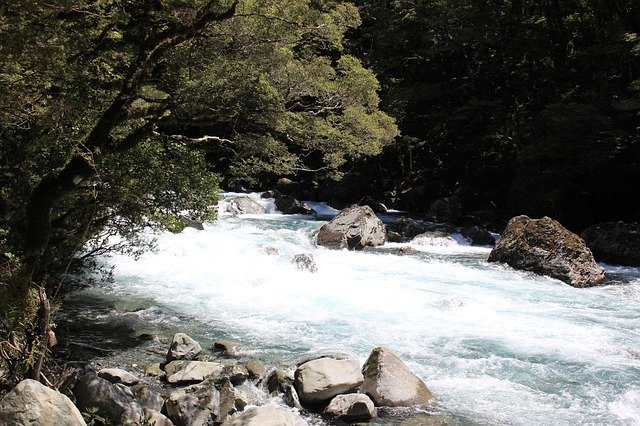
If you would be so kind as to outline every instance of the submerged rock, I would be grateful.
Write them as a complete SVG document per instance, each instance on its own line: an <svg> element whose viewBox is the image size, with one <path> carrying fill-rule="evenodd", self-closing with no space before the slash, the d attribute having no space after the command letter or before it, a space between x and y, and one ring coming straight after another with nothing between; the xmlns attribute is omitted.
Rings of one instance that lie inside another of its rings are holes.
<svg viewBox="0 0 640 426"><path fill-rule="evenodd" d="M295 265L298 270L303 271L308 271L314 273L318 271L317 265L312 254L304 253L294 255L291 262Z"/></svg>
<svg viewBox="0 0 640 426"><path fill-rule="evenodd" d="M358 394L351 394L339 395L332 399L328 406L324 411L327 414L345 421L366 421L377 415L377 411L372 400L365 394L360 393Z"/></svg>
<svg viewBox="0 0 640 426"><path fill-rule="evenodd" d="M300 365L296 370L294 375L295 381L295 386L300 398L303 403L317 403L329 400L337 395L354 391L363 383L363 376L360 370L360 364L358 360L354 359L337 359L325 357L306 362Z"/></svg>
<svg viewBox="0 0 640 426"><path fill-rule="evenodd" d="M266 213L266 208L259 203L247 196L240 196L234 198L230 200L227 208L227 212L237 215L248 214L262 214Z"/></svg>
<svg viewBox="0 0 640 426"><path fill-rule="evenodd" d="M609 222L593 225L581 233L581 236L598 261L629 266L640 266L640 223Z"/></svg>
<svg viewBox="0 0 640 426"><path fill-rule="evenodd" d="M471 245L490 246L495 245L495 240L492 234L487 230L479 226L473 226L462 229L461 234Z"/></svg>
<svg viewBox="0 0 640 426"><path fill-rule="evenodd" d="M358 250L368 246L373 247L384 244L385 240L385 226L375 214L369 206L357 206L344 209L333 219L329 222L321 227L317 236L317 244L323 246L334 249L341 249L345 248Z"/></svg>
<svg viewBox="0 0 640 426"><path fill-rule="evenodd" d="M359 390L371 397L376 406L402 407L419 406L431 406L435 404L435 398L424 382L407 368L404 362L388 348L380 347L374 349L365 363L362 370L364 377L364 383Z"/></svg>
<svg viewBox="0 0 640 426"><path fill-rule="evenodd" d="M230 340L224 340L215 342L213 346L214 351L222 352L224 354L230 357L239 357L241 350L241 345L239 342Z"/></svg>
<svg viewBox="0 0 640 426"><path fill-rule="evenodd" d="M241 413L224 422L222 426L308 426L308 423L297 413L275 406L253 406L246 409Z"/></svg>
<svg viewBox="0 0 640 426"><path fill-rule="evenodd" d="M173 337L171 344L166 357L168 363L174 360L193 360L201 353L202 349L200 344L185 333L176 333Z"/></svg>
<svg viewBox="0 0 640 426"><path fill-rule="evenodd" d="M558 279L575 287L590 287L601 283L604 279L604 270L596 264L591 252L580 237L569 231L556 221L548 217L540 219L531 219L526 216L517 216L510 220L499 241L491 252L488 261L504 263L516 269L528 271Z"/></svg>
<svg viewBox="0 0 640 426"><path fill-rule="evenodd" d="M22 381L0 400L0 421L1 425L62 426L82 426L86 424L80 412L68 397L59 392L49 388L34 380L27 379Z"/></svg>

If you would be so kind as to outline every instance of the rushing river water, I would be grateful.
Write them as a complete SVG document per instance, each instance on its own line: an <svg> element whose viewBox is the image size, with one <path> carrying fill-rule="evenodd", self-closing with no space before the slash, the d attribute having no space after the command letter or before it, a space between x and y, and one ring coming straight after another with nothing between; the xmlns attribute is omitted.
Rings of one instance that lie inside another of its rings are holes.
<svg viewBox="0 0 640 426"><path fill-rule="evenodd" d="M199 231L188 229L179 234L160 234L157 252L143 255L138 261L120 255L104 260L115 266L113 283L87 289L84 294L110 301L131 312L125 320L140 332L160 333L179 329L206 343L223 338L239 340L265 362L293 363L308 353L344 352L364 360L375 346L392 347L427 384L437 397L440 411L472 424L562 425L640 424L640 269L607 267L608 285L587 289L577 289L550 278L541 277L486 262L490 249L466 246L458 239L419 239L409 244L420 253L403 257L388 250L398 243L362 252L334 251L314 246L313 233L324 223L308 217L271 214L257 216L225 217ZM299 253L312 253L318 268L316 273L297 270L290 258ZM268 246L277 249L277 254L269 254Z"/></svg>

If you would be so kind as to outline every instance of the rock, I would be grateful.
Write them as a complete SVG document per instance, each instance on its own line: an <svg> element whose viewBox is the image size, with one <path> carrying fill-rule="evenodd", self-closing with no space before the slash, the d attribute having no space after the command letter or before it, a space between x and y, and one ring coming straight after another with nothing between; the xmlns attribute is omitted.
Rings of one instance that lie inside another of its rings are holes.
<svg viewBox="0 0 640 426"><path fill-rule="evenodd" d="M27 379L20 382L0 400L0 425L22 425L45 426L53 425L60 426L80 426L86 424L80 412L68 397L33 380Z"/></svg>
<svg viewBox="0 0 640 426"><path fill-rule="evenodd" d="M469 241L469 243L473 245L486 246L495 246L495 240L492 234L487 230L479 226L471 226L473 227L464 228L461 232L462 236Z"/></svg>
<svg viewBox="0 0 640 426"><path fill-rule="evenodd" d="M248 403L246 396L232 385L230 381L225 380L220 389L220 416L219 421L224 422L230 415L243 410Z"/></svg>
<svg viewBox="0 0 640 426"><path fill-rule="evenodd" d="M405 242L409 241L416 236L421 234L427 231L428 229L427 225L420 221L404 217L402 217L397 219L395 223L390 227L395 234L392 235L394 242Z"/></svg>
<svg viewBox="0 0 640 426"><path fill-rule="evenodd" d="M274 369L269 375L267 379L267 389L270 394L279 393L283 393L287 385L291 385L293 383L293 379L288 373L281 369Z"/></svg>
<svg viewBox="0 0 640 426"><path fill-rule="evenodd" d="M294 385L292 384L284 384L284 390L282 395L282 399L284 403L290 407L299 409L303 409L302 405L301 405L299 397Z"/></svg>
<svg viewBox="0 0 640 426"><path fill-rule="evenodd" d="M296 370L294 375L294 379L295 386L301 401L305 403L318 403L323 401L327 401L337 395L354 391L363 383L363 376L360 370L360 364L358 360L354 359L337 359L326 357L306 362L300 365Z"/></svg>
<svg viewBox="0 0 640 426"><path fill-rule="evenodd" d="M419 254L419 251L409 246L403 246L399 247L390 249L390 252L394 254L401 255L415 255Z"/></svg>
<svg viewBox="0 0 640 426"><path fill-rule="evenodd" d="M171 344L166 357L168 363L174 360L193 360L201 353L202 349L200 344L185 333L176 333L173 337Z"/></svg>
<svg viewBox="0 0 640 426"><path fill-rule="evenodd" d="M388 348L378 347L373 350L363 367L364 382L360 389L361 392L370 396L376 406L402 407L417 406L431 406L435 404L434 397L423 381L410 371L403 361L399 358Z"/></svg>
<svg viewBox="0 0 640 426"><path fill-rule="evenodd" d="M259 203L247 196L240 196L234 198L230 200L227 208L227 212L235 215L250 214L262 214L266 213L266 208Z"/></svg>
<svg viewBox="0 0 640 426"><path fill-rule="evenodd" d="M198 220L195 220L189 217L183 216L181 216L180 219L183 223L185 228L187 227L192 228L198 230L204 230L204 226L202 221Z"/></svg>
<svg viewBox="0 0 640 426"><path fill-rule="evenodd" d="M173 361L165 366L166 378L167 382L174 384L181 383L190 383L203 381L207 377L221 378L225 369L225 365L218 362L194 361Z"/></svg>
<svg viewBox="0 0 640 426"><path fill-rule="evenodd" d="M268 191L264 191L259 197L263 199L274 198L274 199L279 197L282 195L279 191L275 190L266 190Z"/></svg>
<svg viewBox="0 0 640 426"><path fill-rule="evenodd" d="M312 254L302 253L304 254L297 254L293 256L292 261L293 264L296 265L296 268L301 271L308 271L313 273L317 272L317 266L315 262L314 258Z"/></svg>
<svg viewBox="0 0 640 426"><path fill-rule="evenodd" d="M592 252L595 258L599 261L615 264L630 266L640 266L640 223L609 222L591 226L581 233L581 236Z"/></svg>
<svg viewBox="0 0 640 426"><path fill-rule="evenodd" d="M274 406L261 406L259 407L253 406L246 409L238 415L224 422L222 426L308 426L308 423L297 413Z"/></svg>
<svg viewBox="0 0 640 426"><path fill-rule="evenodd" d="M275 186L275 191L281 194L285 194L295 196L301 196L302 188L301 184L290 179L286 178L279 178Z"/></svg>
<svg viewBox="0 0 640 426"><path fill-rule="evenodd" d="M174 426L173 422L168 418L159 412L155 410L151 409L146 409L145 407L144 412L144 420L143 425L148 426Z"/></svg>
<svg viewBox="0 0 640 426"><path fill-rule="evenodd" d="M235 357L239 356L241 346L239 342L235 341L227 340L222 341L218 341L214 343L213 348L216 351L221 352L226 355L231 357Z"/></svg>
<svg viewBox="0 0 640 426"><path fill-rule="evenodd" d="M341 211L336 217L326 224L321 227L317 236L317 244L323 246L334 249L340 249L347 248L351 250L356 249L361 249L367 246L374 247L384 244L385 240L385 226L375 214L369 206L357 206L347 208Z"/></svg>
<svg viewBox="0 0 640 426"><path fill-rule="evenodd" d="M279 253L278 249L270 246L268 246L264 248L264 253L268 255L276 255Z"/></svg>
<svg viewBox="0 0 640 426"><path fill-rule="evenodd" d="M142 384L137 384L131 388L132 393L136 399L144 409L149 409L161 412L164 405L164 400L159 392L146 385Z"/></svg>
<svg viewBox="0 0 640 426"><path fill-rule="evenodd" d="M161 368L160 363L154 363L146 366L144 369L145 374L150 376L157 377L163 376L166 375L165 371Z"/></svg>
<svg viewBox="0 0 640 426"><path fill-rule="evenodd" d="M461 218L463 211L462 202L459 197L452 196L454 197L447 197L436 200L430 206L428 215L433 221L441 223L448 223L452 224L456 222Z"/></svg>
<svg viewBox="0 0 640 426"><path fill-rule="evenodd" d="M604 280L604 270L596 264L591 252L580 237L564 228L561 224L547 217L540 219L531 219L526 216L517 216L510 220L499 241L491 252L488 261L504 263L516 269L528 271L549 276L563 281L575 287L587 287L599 284Z"/></svg>
<svg viewBox="0 0 640 426"><path fill-rule="evenodd" d="M76 405L81 410L85 410L93 407L97 408L100 415L107 417L112 421L118 424L124 423L127 421L137 422L143 415L143 410L141 406L134 398L132 393L126 386L119 384L114 384L105 379L98 377L96 373L92 371L86 371L79 376L73 389L73 393L76 399Z"/></svg>
<svg viewBox="0 0 640 426"><path fill-rule="evenodd" d="M306 204L302 202L290 195L283 195L275 199L275 205L278 210L284 214L315 214L316 212Z"/></svg>
<svg viewBox="0 0 640 426"><path fill-rule="evenodd" d="M249 379L254 380L260 382L265 376L267 372L265 366L261 363L257 361L249 361L244 365L249 375Z"/></svg>
<svg viewBox="0 0 640 426"><path fill-rule="evenodd" d="M387 210L386 206L382 203L377 201L370 196L364 196L357 204L357 205L362 206L368 206L376 213L385 213L388 211Z"/></svg>
<svg viewBox="0 0 640 426"><path fill-rule="evenodd" d="M219 423L220 409L220 393L211 379L202 383L190 386L171 392L165 404L167 415L175 424L179 426L196 425L201 426Z"/></svg>
<svg viewBox="0 0 640 426"><path fill-rule="evenodd" d="M377 416L377 411L372 400L365 394L357 393L359 394L349 394L339 395L332 399L328 406L324 411L327 414L338 418L345 421L365 421Z"/></svg>
<svg viewBox="0 0 640 426"><path fill-rule="evenodd" d="M106 368L98 371L98 376L102 378L107 380L112 383L121 383L128 386L135 384L139 382L139 378L132 374L124 370L116 368Z"/></svg>

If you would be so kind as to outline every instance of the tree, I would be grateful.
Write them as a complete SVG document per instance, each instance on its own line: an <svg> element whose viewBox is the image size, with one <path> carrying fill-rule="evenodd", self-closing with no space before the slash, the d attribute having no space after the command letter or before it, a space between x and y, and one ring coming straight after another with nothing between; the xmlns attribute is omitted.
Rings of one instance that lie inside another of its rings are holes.
<svg viewBox="0 0 640 426"><path fill-rule="evenodd" d="M316 168L334 175L347 158L378 153L397 133L392 119L377 110L377 83L372 73L364 69L356 59L342 52L343 31L359 23L356 9L348 3L325 1L182 0L175 3L163 0L60 0L43 3L23 0L0 2L1 53L0 58L0 183L1 304L2 355L17 377L27 372L38 379L48 333L45 311L72 260L113 249L137 251L140 232L147 225L174 228L184 211L198 219L211 217L220 179L205 160L225 152L233 153L217 163L227 182L252 182L253 175L266 176ZM114 247L112 238L116 233L125 238Z"/></svg>

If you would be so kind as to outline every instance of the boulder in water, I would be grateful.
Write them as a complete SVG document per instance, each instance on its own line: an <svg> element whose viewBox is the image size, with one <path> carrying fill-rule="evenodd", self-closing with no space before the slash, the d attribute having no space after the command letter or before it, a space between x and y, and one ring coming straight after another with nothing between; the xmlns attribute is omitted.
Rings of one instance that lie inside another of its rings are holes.
<svg viewBox="0 0 640 426"><path fill-rule="evenodd" d="M487 246L491 246L495 245L495 240L492 234L487 230L479 226L473 226L462 229L461 234L471 245Z"/></svg>
<svg viewBox="0 0 640 426"><path fill-rule="evenodd" d="M171 344L166 357L168 363L174 360L194 360L201 353L202 349L200 344L185 333L176 333L173 337Z"/></svg>
<svg viewBox="0 0 640 426"><path fill-rule="evenodd" d="M302 202L290 195L283 195L275 199L275 204L277 209L281 212L285 214L315 214L316 212L305 203Z"/></svg>
<svg viewBox="0 0 640 426"><path fill-rule="evenodd" d="M80 375L73 389L73 393L76 399L76 405L81 410L85 410L91 408L97 408L100 415L105 416L117 422L136 421L143 416L143 410L141 406L134 398L133 394L129 388L120 384L114 384L97 376L95 372L87 370Z"/></svg>
<svg viewBox="0 0 640 426"><path fill-rule="evenodd" d="M342 210L336 217L326 224L321 227L317 236L317 244L323 246L334 249L341 249L345 248L358 250L368 246L373 247L384 244L385 240L385 226L375 214L369 206L354 206Z"/></svg>
<svg viewBox="0 0 640 426"><path fill-rule="evenodd" d="M394 235L395 242L406 242L419 235L427 231L428 229L427 225L420 221L406 217L402 217L397 219L395 223L389 228L398 235L397 237Z"/></svg>
<svg viewBox="0 0 640 426"><path fill-rule="evenodd" d="M211 425L219 423L220 411L220 393L211 380L208 380L199 384L193 385L171 392L165 404L167 415L176 425Z"/></svg>
<svg viewBox="0 0 640 426"><path fill-rule="evenodd" d="M274 406L252 406L223 423L223 426L308 426L308 424L298 413Z"/></svg>
<svg viewBox="0 0 640 426"><path fill-rule="evenodd" d="M98 371L98 376L111 382L112 383L121 383L125 385L132 385L137 383L140 381L138 377L124 370L116 368L106 368Z"/></svg>
<svg viewBox="0 0 640 426"><path fill-rule="evenodd" d="M526 216L517 216L510 220L499 241L491 252L488 261L504 263L516 269L528 271L556 278L575 287L588 287L600 284L604 279L604 270L597 265L590 250L579 236L569 231L556 221L548 217L540 219L531 219Z"/></svg>
<svg viewBox="0 0 640 426"><path fill-rule="evenodd" d="M303 253L294 255L291 262L295 265L298 270L303 271L308 271L314 273L318 271L314 258L312 254Z"/></svg>
<svg viewBox="0 0 640 426"><path fill-rule="evenodd" d="M68 397L59 392L49 388L34 380L25 379L17 385L0 400L0 425L21 425L44 426L54 425L59 426L82 426L86 424L80 412Z"/></svg>
<svg viewBox="0 0 640 426"><path fill-rule="evenodd" d="M463 211L463 207L461 199L455 196L438 199L430 205L428 216L434 221L440 223L447 223L452 224L456 222L461 218Z"/></svg>
<svg viewBox="0 0 640 426"><path fill-rule="evenodd" d="M244 394L233 386L230 381L226 380L222 383L220 390L220 417L219 421L223 422L231 415L243 410L248 403L247 398Z"/></svg>
<svg viewBox="0 0 640 426"><path fill-rule="evenodd" d="M234 198L230 200L227 208L227 212L237 215L248 214L263 214L267 212L264 206L247 196L240 196Z"/></svg>
<svg viewBox="0 0 640 426"><path fill-rule="evenodd" d="M373 402L366 394L358 393L346 394L339 395L332 399L328 406L324 411L327 414L345 421L366 421L377 416L377 411Z"/></svg>
<svg viewBox="0 0 640 426"><path fill-rule="evenodd" d="M593 225L581 233L581 236L598 261L629 266L640 266L640 223L609 222Z"/></svg>
<svg viewBox="0 0 640 426"><path fill-rule="evenodd" d="M410 371L403 361L388 348L378 347L373 350L363 367L364 382L360 391L367 394L372 399L376 406L402 407L419 406L432 406L435 402L434 396L423 381Z"/></svg>
<svg viewBox="0 0 640 426"><path fill-rule="evenodd" d="M362 384L363 380L359 361L355 359L337 359L325 357L303 363L296 370L294 375L295 381L295 386L301 401L304 403L318 403L329 400L337 395L354 391Z"/></svg>
<svg viewBox="0 0 640 426"><path fill-rule="evenodd" d="M173 384L184 383L190 383L203 381L207 377L221 377L225 368L224 364L217 362L195 361L172 361L165 366L166 376L167 374L166 381Z"/></svg>

